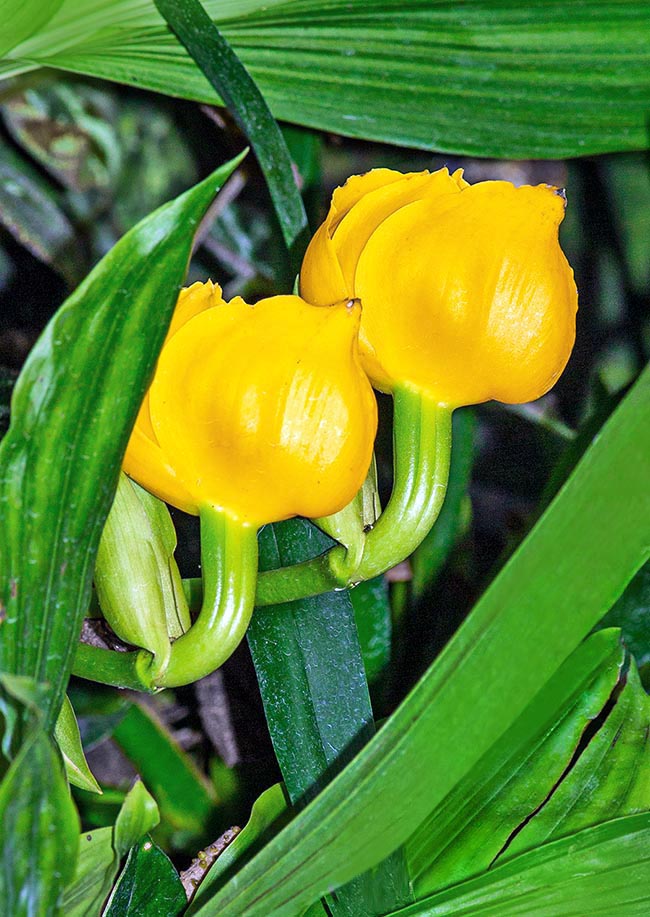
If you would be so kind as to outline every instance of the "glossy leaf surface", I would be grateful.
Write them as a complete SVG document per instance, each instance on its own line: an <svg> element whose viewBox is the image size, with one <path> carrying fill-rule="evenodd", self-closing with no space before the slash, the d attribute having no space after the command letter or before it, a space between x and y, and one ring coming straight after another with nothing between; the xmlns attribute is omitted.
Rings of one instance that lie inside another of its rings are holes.
<svg viewBox="0 0 650 917"><path fill-rule="evenodd" d="M219 917L296 913L333 885L341 884L375 863L406 840L427 816L433 815L448 794L517 719L531 700L603 615L647 557L650 544L650 370L645 372L606 424L559 495L481 599L470 616L420 683L377 735L339 777L200 912L202 917L218 913Z"/></svg>
<svg viewBox="0 0 650 917"><path fill-rule="evenodd" d="M102 906L110 892L122 858L132 847L138 845L143 836L155 827L159 819L157 806L141 782L137 782L127 795L118 816L116 825L81 834L78 839L78 855L75 872L65 889L62 905L62 910L66 917L98 917Z"/></svg>
<svg viewBox="0 0 650 917"><path fill-rule="evenodd" d="M185 892L178 874L167 856L146 836L142 841L131 849L124 868L104 912L105 917L179 917L185 909L187 902Z"/></svg>
<svg viewBox="0 0 650 917"><path fill-rule="evenodd" d="M11 425L0 447L0 497L3 503L3 525L0 534L0 601L6 615L0 647L0 669L29 676L51 685L46 714L48 724L53 728L64 694L82 618L89 602L91 577L99 536L112 498L125 445L161 345L190 254L193 231L221 184L237 164L236 159L182 196L145 219L119 241L56 314L33 349L13 393Z"/></svg>
<svg viewBox="0 0 650 917"><path fill-rule="evenodd" d="M434 150L490 156L551 158L648 147L647 113L650 91L649 9L644 0L577 0L569 5L561 0L522 5L512 0L436 0L411 0L400 4L363 0L272 0L210 0L204 5L261 89L276 118L343 134ZM201 72L164 27L152 3L133 0L65 0L56 16L33 36L8 52L0 74L12 75L41 66L52 66L212 103L217 99Z"/></svg>
<svg viewBox="0 0 650 917"><path fill-rule="evenodd" d="M55 738L63 757L68 779L72 784L88 791L96 793L102 792L89 767L84 754L77 722L72 705L66 695L55 728Z"/></svg>
<svg viewBox="0 0 650 917"><path fill-rule="evenodd" d="M289 796L294 805L301 807L338 773L374 733L374 723L353 608L347 591L338 591L258 610L250 627L248 637L275 751ZM372 875L361 876L336 892L329 903L333 915L379 914L409 900L408 878L402 854L398 852L374 870ZM331 540L307 521L295 518L280 525L265 527L260 537L262 569L292 565L319 554L330 546Z"/></svg>

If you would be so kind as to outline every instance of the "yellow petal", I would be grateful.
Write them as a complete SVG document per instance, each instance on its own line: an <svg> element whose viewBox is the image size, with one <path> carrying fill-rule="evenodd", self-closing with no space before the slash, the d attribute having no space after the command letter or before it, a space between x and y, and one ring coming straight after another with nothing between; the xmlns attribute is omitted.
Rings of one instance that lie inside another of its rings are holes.
<svg viewBox="0 0 650 917"><path fill-rule="evenodd" d="M179 481L175 471L158 444L148 437L140 427L134 427L123 462L123 470L132 478L160 499L194 515L198 514L199 508L197 503Z"/></svg>
<svg viewBox="0 0 650 917"><path fill-rule="evenodd" d="M369 467L376 424L375 399L357 360L356 347L359 305L313 308L297 297L281 296L264 300L252 307L240 300L197 314L172 337L163 351L151 390L151 417L156 436L182 484L197 503L210 503L243 520L257 525L295 515L318 516L333 513L348 503L362 484Z"/></svg>
<svg viewBox="0 0 650 917"><path fill-rule="evenodd" d="M408 382L433 394L439 401L454 406L494 399L515 403L535 399L552 387L568 360L574 342L577 295L572 272L558 244L557 233L564 211L564 198L548 186L516 188L506 182L487 182L465 188L460 194L418 201L391 214L374 232L364 248L357 267L355 289L364 304L361 341L363 363L381 387L389 387L396 381Z"/></svg>
<svg viewBox="0 0 650 917"><path fill-rule="evenodd" d="M161 499L193 514L198 514L198 506L179 482L175 471L161 449L151 423L149 393L147 391L139 411L123 462L123 467L127 474ZM186 323L194 316L223 302L220 286L209 280L205 283L198 282L181 291L172 318L166 338L166 342Z"/></svg>
<svg viewBox="0 0 650 917"><path fill-rule="evenodd" d="M345 185L335 190L328 215L310 243L301 268L300 283L301 294L312 304L325 305L354 295L356 266L362 250L370 236L387 216L414 200L457 192L467 185L460 169L451 176L446 168L433 173L425 172L404 174L386 169L376 169L362 175L350 177Z"/></svg>
<svg viewBox="0 0 650 917"><path fill-rule="evenodd" d="M197 314L205 310L219 305L223 303L221 287L210 280L204 283L196 282L189 287L181 290L172 318L168 332L167 339L171 337L188 321Z"/></svg>

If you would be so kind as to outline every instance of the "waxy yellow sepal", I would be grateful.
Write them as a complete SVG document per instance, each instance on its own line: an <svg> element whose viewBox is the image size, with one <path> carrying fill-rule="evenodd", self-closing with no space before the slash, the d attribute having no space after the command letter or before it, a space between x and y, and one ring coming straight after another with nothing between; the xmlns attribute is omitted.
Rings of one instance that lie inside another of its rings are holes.
<svg viewBox="0 0 650 917"><path fill-rule="evenodd" d="M382 169L354 177L334 194L330 212L309 246L301 270L300 291L307 300L318 304L345 296L359 296L363 307L360 342L363 365L377 387L391 392L397 385L407 385L452 408L493 399L514 403L532 400L544 394L556 381L568 360L574 341L577 294L572 271L558 244L558 228L564 214L564 194L547 185L516 187L505 181L489 181L469 186L458 171L451 176L445 168L437 172L406 175Z"/></svg>
<svg viewBox="0 0 650 917"><path fill-rule="evenodd" d="M345 301L324 309L311 306L296 296L276 296L250 306L238 297L227 303L217 296L206 304L202 289L193 286L181 301L190 316L182 323L176 321L162 350L156 373L127 450L124 465L126 471L150 491L188 512L198 513L201 506L210 505L227 512L235 518L257 526L297 515L326 516L343 508L361 487L369 467L377 421L375 398L358 361L357 336L361 309L356 301ZM196 310L190 309L189 295L201 297Z"/></svg>

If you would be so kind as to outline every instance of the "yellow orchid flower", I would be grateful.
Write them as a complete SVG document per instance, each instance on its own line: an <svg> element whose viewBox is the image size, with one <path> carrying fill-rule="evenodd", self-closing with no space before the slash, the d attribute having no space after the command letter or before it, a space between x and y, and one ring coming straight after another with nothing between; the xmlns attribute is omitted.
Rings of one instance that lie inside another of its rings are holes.
<svg viewBox="0 0 650 917"><path fill-rule="evenodd" d="M334 193L330 212L310 244L301 269L300 294L316 305L351 296L360 298L363 308L360 337L363 364L376 387L387 391L403 384L427 393L438 403L453 407L495 399L511 403L525 402L541 396L554 384L566 364L574 344L577 295L573 273L558 243L558 230L567 204L563 193L548 185L518 187L504 181L488 181L469 186L459 170L452 175L446 170L405 175L384 169L353 177Z"/></svg>
<svg viewBox="0 0 650 917"><path fill-rule="evenodd" d="M125 455L124 470L147 490L185 511L201 516L204 579L204 607L190 630L173 643L166 669L155 674L159 684L168 686L194 680L217 667L232 652L245 631L253 606L257 557L256 532L261 525L298 515L325 516L342 509L363 485L371 460L377 421L375 396L359 362L357 347L360 305L350 300L319 309L296 296L275 296L249 306L239 296L225 303L218 285L197 283L182 293L148 393L142 406Z"/></svg>
<svg viewBox="0 0 650 917"><path fill-rule="evenodd" d="M451 444L451 413L455 407L496 399L517 404L540 397L554 384L567 363L574 342L577 295L573 273L558 243L558 231L566 205L564 193L548 185L516 187L505 181L488 181L471 186L463 179L461 170L402 174L385 168L354 177L335 191L329 213L308 247L300 273L300 294L316 305L354 296L362 301L360 348L362 362L375 387L394 394L394 485L391 500L366 540L355 578L369 577L411 554L434 523L445 496Z"/></svg>

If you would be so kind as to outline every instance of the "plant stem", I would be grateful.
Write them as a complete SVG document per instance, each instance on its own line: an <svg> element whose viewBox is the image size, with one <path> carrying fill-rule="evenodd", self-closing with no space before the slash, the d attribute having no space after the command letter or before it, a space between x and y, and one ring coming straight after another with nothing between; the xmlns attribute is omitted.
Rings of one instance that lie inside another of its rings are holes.
<svg viewBox="0 0 650 917"><path fill-rule="evenodd" d="M187 632L173 642L167 667L163 671L154 675L155 685L161 687L174 687L194 682L220 667L231 655L244 637L253 611L257 570L257 531L254 525L244 524L212 506L205 506L200 509L203 582L203 602L198 617Z"/></svg>
<svg viewBox="0 0 650 917"><path fill-rule="evenodd" d="M389 503L373 528L367 535L363 556L356 573L357 580L366 580L386 571L411 555L432 528L441 510L445 497L449 474L451 451L451 408L438 403L424 393L406 388L397 388L394 394L394 483Z"/></svg>

